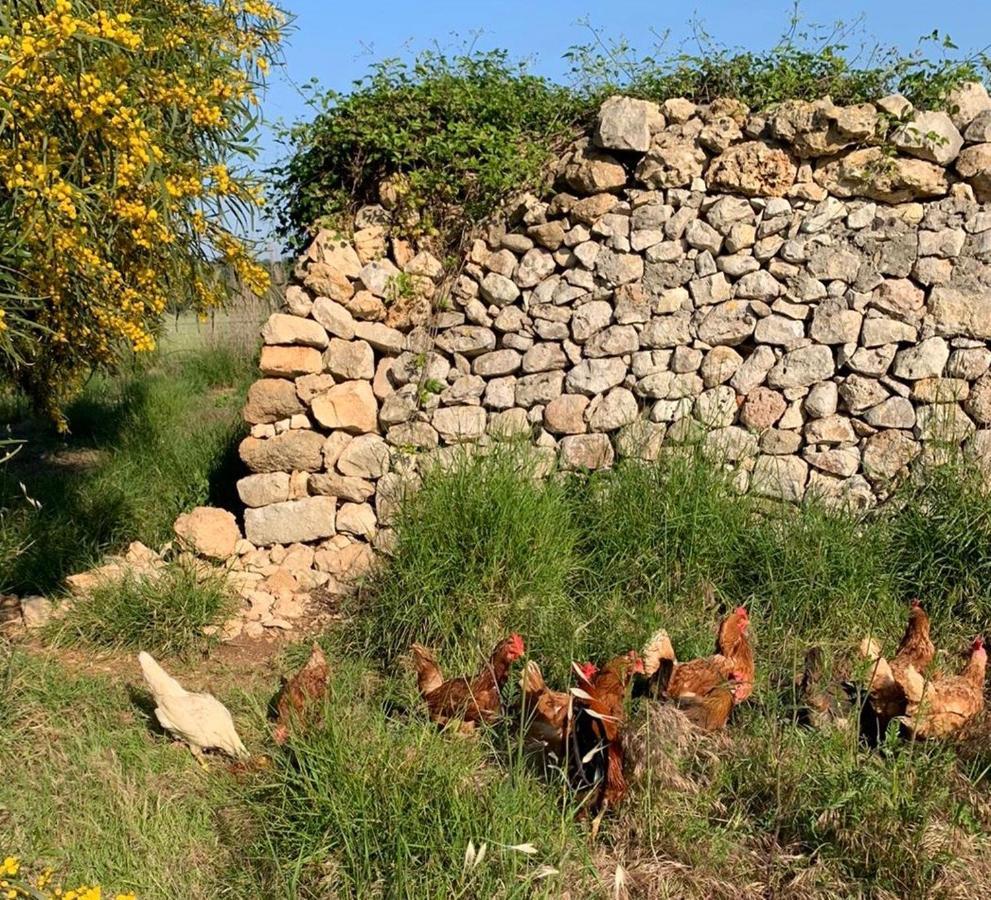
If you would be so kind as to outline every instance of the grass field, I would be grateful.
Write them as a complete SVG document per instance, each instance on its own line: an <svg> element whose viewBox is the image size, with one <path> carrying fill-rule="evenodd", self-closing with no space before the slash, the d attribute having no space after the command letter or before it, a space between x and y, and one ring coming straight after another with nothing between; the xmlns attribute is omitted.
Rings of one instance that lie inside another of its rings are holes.
<svg viewBox="0 0 991 900"><path fill-rule="evenodd" d="M932 471L881 511L859 518L819 507L785 508L736 495L723 474L697 459L677 456L653 466L626 465L587 480L535 480L515 447L432 473L402 513L396 557L345 609L345 621L320 637L334 668L324 725L281 749L272 744L264 717L279 677L305 659L306 645L256 655L192 641L198 622L224 603L175 573L159 593L126 585L72 621L72 636L0 646L0 856L18 855L29 872L51 865L65 885L91 881L145 898L697 897L950 898L979 896L988 878L991 748L986 735L955 746L904 745L893 734L880 752L864 751L849 732L809 732L794 725L794 679L807 647L818 644L838 666L869 629L892 649L903 627L906 599L917 594L928 604L943 665L953 666L967 638L991 625L991 501L974 475L952 467ZM73 434L64 442L47 435L11 400L5 418L32 442L4 471L1 576L7 589L51 591L65 574L134 539L162 543L177 512L202 501L222 502L233 485L239 406L253 373L251 329L237 326L222 334L175 337L151 363L90 384L71 412ZM522 757L520 728L512 716L474 741L438 733L424 720L405 654L412 639L433 645L448 673L469 672L507 630L520 630L551 684L564 687L572 659L601 658L640 644L660 624L669 629L681 658L709 652L721 608L747 603L757 646L758 688L723 736L684 735L639 699L632 709L632 729L649 765L636 767L630 800L593 841L564 785L538 776ZM228 704L253 755L269 760L250 773L231 771L218 759L205 771L156 727L134 659L135 646L156 647L187 686L211 691ZM716 586L716 606L703 599L705 582Z"/></svg>

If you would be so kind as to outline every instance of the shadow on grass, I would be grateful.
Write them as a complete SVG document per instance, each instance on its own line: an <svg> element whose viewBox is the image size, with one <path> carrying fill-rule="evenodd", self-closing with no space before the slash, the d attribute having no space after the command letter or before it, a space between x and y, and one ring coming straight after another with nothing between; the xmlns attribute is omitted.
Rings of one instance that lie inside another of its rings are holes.
<svg viewBox="0 0 991 900"><path fill-rule="evenodd" d="M93 378L68 411L70 433L60 438L47 423L25 414L10 426L11 434L25 442L20 451L0 472L0 589L17 593L50 593L57 590L66 576L94 564L104 553L118 549L135 539L156 546L170 539L172 521L185 509L207 502L238 509L234 485L240 473L236 448L243 434L238 412L251 375L252 361L214 350L171 356L155 368L135 367L117 379ZM19 407L11 400L6 411L11 414Z"/></svg>

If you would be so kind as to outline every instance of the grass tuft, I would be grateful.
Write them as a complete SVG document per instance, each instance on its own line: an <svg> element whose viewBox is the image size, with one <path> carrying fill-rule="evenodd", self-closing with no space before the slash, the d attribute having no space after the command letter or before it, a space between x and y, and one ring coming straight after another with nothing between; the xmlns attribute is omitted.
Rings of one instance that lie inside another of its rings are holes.
<svg viewBox="0 0 991 900"><path fill-rule="evenodd" d="M145 650L165 655L181 654L206 645L208 641L203 632L204 627L222 625L234 608L233 596L222 576L200 570L191 563L177 562L166 565L157 575L146 578L129 572L122 580L102 584L93 590L90 596L70 602L66 615L56 623L56 640L63 643L82 643L109 649Z"/></svg>

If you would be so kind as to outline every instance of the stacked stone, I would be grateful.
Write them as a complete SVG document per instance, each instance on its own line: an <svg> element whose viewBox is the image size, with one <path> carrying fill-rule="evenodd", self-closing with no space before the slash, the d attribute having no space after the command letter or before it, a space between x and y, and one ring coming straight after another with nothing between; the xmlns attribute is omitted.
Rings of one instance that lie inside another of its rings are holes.
<svg viewBox="0 0 991 900"><path fill-rule="evenodd" d="M448 455L452 446L524 436L568 470L609 467L619 453L653 459L667 447L699 442L737 471L740 488L795 501L811 492L862 505L874 503L920 454L949 440L984 459L991 449L991 98L974 83L956 91L948 112L915 112L901 96L845 108L823 101L786 103L769 113L753 114L736 101L654 103L616 96L603 104L594 133L571 148L559 164L553 194L527 197L472 245L453 285L446 285L440 261L389 236L389 210L366 206L347 242L321 232L304 256L287 295L288 309L265 325L260 381L252 388L244 414L253 427L240 455L253 474L240 481L247 538L256 545L320 542L315 563L336 575L351 562L367 565L369 543L388 549L397 499L416 482L424 462Z"/></svg>

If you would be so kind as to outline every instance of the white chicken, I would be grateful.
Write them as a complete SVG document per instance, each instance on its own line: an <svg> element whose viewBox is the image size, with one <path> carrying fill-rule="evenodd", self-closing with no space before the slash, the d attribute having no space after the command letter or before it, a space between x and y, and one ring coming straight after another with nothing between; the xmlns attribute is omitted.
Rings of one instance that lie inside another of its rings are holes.
<svg viewBox="0 0 991 900"><path fill-rule="evenodd" d="M209 694L188 692L174 679L146 652L140 652L138 658L143 674L156 703L155 714L161 726L188 745L196 758L202 763L204 750L217 749L236 759L247 758L249 754L238 735L230 712L215 698Z"/></svg>

